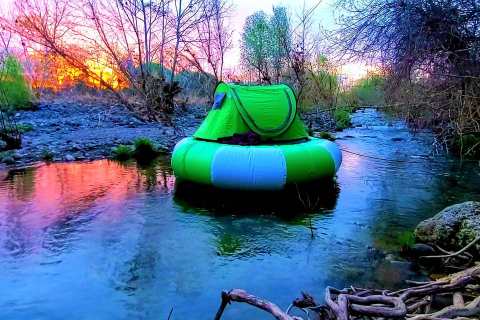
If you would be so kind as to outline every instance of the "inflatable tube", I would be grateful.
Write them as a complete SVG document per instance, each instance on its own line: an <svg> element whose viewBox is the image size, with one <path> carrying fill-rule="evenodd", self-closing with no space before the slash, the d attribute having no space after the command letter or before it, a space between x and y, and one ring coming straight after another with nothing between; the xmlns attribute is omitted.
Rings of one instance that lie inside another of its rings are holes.
<svg viewBox="0 0 480 320"><path fill-rule="evenodd" d="M341 165L342 157L341 151L336 144L327 140L312 138L302 143L250 146L233 145L197 140L193 138L185 138L176 145L172 157L172 166L176 177L181 180L210 185L221 188L251 190L278 190L291 183L301 183L334 176Z"/></svg>

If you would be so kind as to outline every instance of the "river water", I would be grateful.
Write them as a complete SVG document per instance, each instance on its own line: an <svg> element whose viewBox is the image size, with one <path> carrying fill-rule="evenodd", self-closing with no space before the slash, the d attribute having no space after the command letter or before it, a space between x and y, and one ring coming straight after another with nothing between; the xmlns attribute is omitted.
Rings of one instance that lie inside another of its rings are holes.
<svg viewBox="0 0 480 320"><path fill-rule="evenodd" d="M0 319L166 319L173 308L172 319L212 319L220 302L220 293L223 289L242 288L271 300L284 308L304 290L322 300L325 285L341 287L347 285L397 287L407 278L421 278L422 274L412 265L398 257L399 246L409 239L410 232L417 223L452 203L480 199L480 169L478 163L459 164L453 159L430 155L431 136L427 133L412 134L401 123L389 119L372 109L364 109L353 116L355 127L338 134L344 160L335 183L304 190L258 196L250 194L220 192L176 185L167 159L160 159L155 165L146 167L109 161L45 165L39 167L0 173ZM235 304L227 308L224 319L262 319L270 317L245 305Z"/></svg>

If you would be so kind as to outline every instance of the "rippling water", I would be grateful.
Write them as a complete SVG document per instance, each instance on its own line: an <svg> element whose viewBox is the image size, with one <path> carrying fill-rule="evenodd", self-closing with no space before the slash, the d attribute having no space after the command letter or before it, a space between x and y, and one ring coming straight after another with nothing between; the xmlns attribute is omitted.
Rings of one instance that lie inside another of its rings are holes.
<svg viewBox="0 0 480 320"><path fill-rule="evenodd" d="M399 245L418 222L450 204L467 200L480 200L480 170L477 162L461 165L447 158L430 158L430 136L426 134L413 135L400 124L386 119L371 109L355 114L354 123L362 126L341 132L338 142L344 151L344 161L336 183L276 194L257 195L220 192L176 185L166 158L152 166L140 167L133 163L124 165L109 161L48 165L16 171L0 172L0 319L166 319L173 307L173 319L212 319L219 304L220 290L238 287L272 300L285 308L303 289L321 299L326 285L399 286L405 278L422 277L411 265L395 256ZM233 305L227 309L224 319L261 319L266 315L247 306Z"/></svg>

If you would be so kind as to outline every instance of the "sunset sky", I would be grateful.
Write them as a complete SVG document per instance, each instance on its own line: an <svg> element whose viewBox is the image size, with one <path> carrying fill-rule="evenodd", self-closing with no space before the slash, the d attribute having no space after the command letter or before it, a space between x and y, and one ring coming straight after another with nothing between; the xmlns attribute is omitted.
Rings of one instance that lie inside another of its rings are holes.
<svg viewBox="0 0 480 320"><path fill-rule="evenodd" d="M228 61L229 67L236 66L239 62L240 55L239 46L241 32L246 18L257 11L263 10L267 13L271 13L272 7L281 5L287 7L292 14L293 15L300 10L303 6L302 0L230 0L233 5L233 10L230 18L232 24L232 28L234 32L234 38L233 40L234 48L230 54ZM323 0L317 11L315 23L320 23L325 27L332 26L334 23L333 10L333 4L335 0ZM0 0L0 8L9 11L8 9L14 0ZM305 0L305 6L310 7L317 3L317 0Z"/></svg>
<svg viewBox="0 0 480 320"><path fill-rule="evenodd" d="M233 31L233 44L234 48L228 53L226 61L228 68L233 68L239 65L240 59L240 40L241 34L246 18L257 11L264 10L267 14L271 14L273 6L283 6L287 7L293 18L300 11L305 3L306 7L311 7L318 1L316 0L282 0L231 0L233 7L230 19ZM329 29L333 28L335 25L334 6L335 0L323 0L316 12L314 20L314 25L320 25L324 28ZM366 67L361 64L356 63L344 65L343 72L352 78L360 78L366 74ZM14 0L0 0L0 8L7 9Z"/></svg>

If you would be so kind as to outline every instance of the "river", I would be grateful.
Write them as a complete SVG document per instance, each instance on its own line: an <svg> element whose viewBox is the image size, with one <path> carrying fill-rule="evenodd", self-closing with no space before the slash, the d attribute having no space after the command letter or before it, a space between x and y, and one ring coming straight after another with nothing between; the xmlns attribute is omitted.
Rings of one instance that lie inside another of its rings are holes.
<svg viewBox="0 0 480 320"><path fill-rule="evenodd" d="M474 162L462 163L447 156L431 156L431 135L425 132L413 134L402 124L372 109L364 109L353 115L354 127L339 133L337 141L343 150L344 160L335 183L308 190L261 196L241 193L225 193L176 185L167 159L160 159L154 165L143 167L133 163L123 164L106 160L80 163L58 163L0 173L0 319L167 319L173 307L172 319L212 319L220 302L220 294L223 289L242 288L273 301L285 309L303 290L321 299L326 285L341 287L345 285L399 287L405 278L420 279L424 275L411 264L398 256L399 247L409 239L411 231L417 223L453 203L480 199L480 166ZM224 319L269 319L268 315L244 305L236 304L227 308Z"/></svg>

